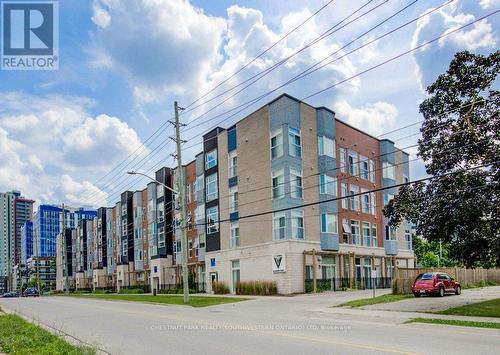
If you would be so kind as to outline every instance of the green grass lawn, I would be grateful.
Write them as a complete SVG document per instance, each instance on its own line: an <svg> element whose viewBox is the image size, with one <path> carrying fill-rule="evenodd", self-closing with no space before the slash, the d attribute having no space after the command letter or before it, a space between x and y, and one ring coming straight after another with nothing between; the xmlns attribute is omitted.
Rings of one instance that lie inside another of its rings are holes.
<svg viewBox="0 0 500 355"><path fill-rule="evenodd" d="M413 318L404 323L417 323L438 324L442 325L461 326L472 327L485 328L500 329L500 323L492 322L482 322L474 321L456 320L440 319L422 318Z"/></svg>
<svg viewBox="0 0 500 355"><path fill-rule="evenodd" d="M0 353L13 354L46 354L55 355L59 354L64 355L69 354L73 355L88 354L95 354L95 349L84 347L77 347L70 344L48 331L24 320L15 315L0 313Z"/></svg>
<svg viewBox="0 0 500 355"><path fill-rule="evenodd" d="M480 302L471 304L458 307L451 308L447 310L436 312L440 314L455 315L472 316L487 317L500 317L500 298L482 302Z"/></svg>
<svg viewBox="0 0 500 355"><path fill-rule="evenodd" d="M118 300L138 302L171 305L183 305L183 295L159 295L155 296L148 294L74 294L69 297L75 297L89 299ZM188 305L194 307L203 307L250 300L250 298L205 296L190 296Z"/></svg>
<svg viewBox="0 0 500 355"><path fill-rule="evenodd" d="M413 295L397 295L387 294L385 295L378 296L374 298L368 298L349 301L341 304L335 307L351 307L355 308L360 307L376 304L394 302L413 297Z"/></svg>

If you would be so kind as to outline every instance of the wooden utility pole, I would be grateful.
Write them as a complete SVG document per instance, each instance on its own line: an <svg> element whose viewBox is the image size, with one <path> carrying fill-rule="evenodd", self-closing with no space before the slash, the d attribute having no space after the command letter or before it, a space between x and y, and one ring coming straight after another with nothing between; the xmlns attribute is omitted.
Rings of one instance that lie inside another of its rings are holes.
<svg viewBox="0 0 500 355"><path fill-rule="evenodd" d="M183 171L181 146L179 114L179 109L177 101L174 102L175 118L175 122L177 154L177 161L178 165L177 180L178 202L181 209L181 223L180 227L181 231L182 266L183 289L184 297L184 302L185 304L189 303L188 265L187 264L188 259L187 246L188 245L187 238L187 225L186 216L187 218L185 199L185 191L186 191Z"/></svg>

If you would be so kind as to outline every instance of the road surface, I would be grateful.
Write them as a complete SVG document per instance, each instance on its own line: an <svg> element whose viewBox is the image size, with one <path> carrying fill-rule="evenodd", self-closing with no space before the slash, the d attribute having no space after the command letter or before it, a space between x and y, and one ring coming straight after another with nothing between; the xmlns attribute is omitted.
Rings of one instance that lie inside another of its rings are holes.
<svg viewBox="0 0 500 355"><path fill-rule="evenodd" d="M293 297L260 297L250 301L203 308L197 308L75 298L55 297L0 299L0 307L36 320L47 326L59 329L112 354L201 354L253 354L257 353L280 354L366 354L386 353L407 354L453 353L458 354L497 354L500 347L500 334L498 330L441 326L421 324L402 324L409 318L423 315L405 312L335 308L330 306L355 298L369 297L369 291L313 295L304 295Z"/></svg>

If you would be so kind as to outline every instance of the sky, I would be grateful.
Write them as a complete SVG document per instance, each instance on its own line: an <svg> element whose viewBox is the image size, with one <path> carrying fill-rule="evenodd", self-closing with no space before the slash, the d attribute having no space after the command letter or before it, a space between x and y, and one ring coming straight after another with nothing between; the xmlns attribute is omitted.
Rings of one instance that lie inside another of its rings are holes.
<svg viewBox="0 0 500 355"><path fill-rule="evenodd" d="M365 70L423 43L500 9L500 0L455 0L442 7L449 0L363 0L271 1L93 0L59 0L59 71L0 71L0 191L18 190L38 203L65 204L76 206L112 206L122 191L145 188L146 178L127 175L126 170L135 170L150 174L162 166L176 166L171 154L176 148L170 138L175 130L167 121L173 119L173 101L188 109L181 113L181 121L187 125L182 131L184 163L189 162L201 149L201 135L217 125L226 128L284 92L317 106L325 106L335 111L338 118L373 135L393 140L398 147L403 148L416 144L421 118L417 107L426 97L425 88L444 72L456 52L466 50L485 55L498 49L500 14L495 14L421 49L360 75ZM239 109L235 108L276 88L326 57L330 64ZM421 160L411 161L411 180L425 176L425 167ZM408 22L404 27L378 40L376 38ZM415 147L409 147L410 159L417 159ZM331 86L332 88L314 96L309 95ZM329 30L329 35L318 41L319 36ZM252 60L272 45L265 54ZM292 30L309 18L299 29ZM255 76L260 80L246 80Z"/></svg>

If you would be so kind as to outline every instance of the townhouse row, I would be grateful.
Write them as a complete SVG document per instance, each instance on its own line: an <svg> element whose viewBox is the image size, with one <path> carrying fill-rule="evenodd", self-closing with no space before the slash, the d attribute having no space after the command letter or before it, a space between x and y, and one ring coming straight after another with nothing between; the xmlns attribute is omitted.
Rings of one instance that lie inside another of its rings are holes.
<svg viewBox="0 0 500 355"><path fill-rule="evenodd" d="M214 281L225 282L234 293L238 282L263 280L276 282L279 293L303 292L319 281L336 290L340 284L372 286L375 282L386 286L394 267L414 267L411 225L404 223L397 229L390 227L381 210L397 192L395 185L410 181L408 154L396 148L391 140L380 140L336 118L333 111L324 107L314 107L291 96L283 94L227 129L218 127L203 135L203 151L182 168L186 188L189 280L192 288L210 292ZM66 231L67 257L71 262L70 275L75 288L135 287L142 286L157 290L181 283L182 244L180 237L180 212L173 194L161 184L151 182L141 191L124 191L115 206L98 208L96 219L81 222L77 229ZM155 172L154 178L159 182L175 189L178 177L177 170L165 167ZM62 272L58 270L58 289L63 287Z"/></svg>

